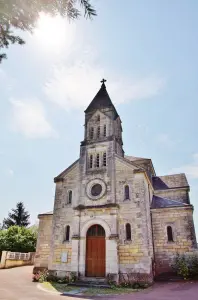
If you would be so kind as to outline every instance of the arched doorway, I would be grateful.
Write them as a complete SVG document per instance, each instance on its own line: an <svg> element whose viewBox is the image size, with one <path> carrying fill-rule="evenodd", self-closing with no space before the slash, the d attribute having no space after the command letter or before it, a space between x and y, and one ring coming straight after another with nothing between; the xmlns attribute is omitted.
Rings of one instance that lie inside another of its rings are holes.
<svg viewBox="0 0 198 300"><path fill-rule="evenodd" d="M106 254L105 235L105 231L103 227L97 224L90 227L87 232L86 241L86 276L89 277L105 277L105 264L106 258L105 260Z"/></svg>

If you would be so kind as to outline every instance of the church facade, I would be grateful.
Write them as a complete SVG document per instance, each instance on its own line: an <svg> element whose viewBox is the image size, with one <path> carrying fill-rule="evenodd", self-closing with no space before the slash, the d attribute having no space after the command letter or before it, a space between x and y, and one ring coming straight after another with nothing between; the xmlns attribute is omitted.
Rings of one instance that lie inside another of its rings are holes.
<svg viewBox="0 0 198 300"><path fill-rule="evenodd" d="M75 273L77 277L83 280L87 277L103 278L107 277L118 282L126 279L152 282L154 277L160 274L171 270L171 264L177 253L193 253L197 246L193 218L193 207L190 203L189 194L190 187L184 174L178 174L162 176L157 176L151 159L125 155L123 148L121 120L108 94L104 80L100 89L88 107L85 111L85 123L84 138L80 146L80 156L77 160L54 179L56 185L54 207L53 212L39 214L39 228L34 271L46 268L56 276L70 276L71 272Z"/></svg>

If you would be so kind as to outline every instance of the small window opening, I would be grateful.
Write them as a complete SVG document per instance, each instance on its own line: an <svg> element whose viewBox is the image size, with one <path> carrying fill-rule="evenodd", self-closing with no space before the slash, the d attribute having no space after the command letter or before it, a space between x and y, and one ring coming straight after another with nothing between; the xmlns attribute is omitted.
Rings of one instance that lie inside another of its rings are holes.
<svg viewBox="0 0 198 300"><path fill-rule="evenodd" d="M68 224L65 229L65 241L69 241L70 237L70 227Z"/></svg>
<svg viewBox="0 0 198 300"><path fill-rule="evenodd" d="M93 166L93 155L90 155L89 166L91 169Z"/></svg>
<svg viewBox="0 0 198 300"><path fill-rule="evenodd" d="M129 187L127 184L124 189L125 194L124 198L125 200L129 199Z"/></svg>
<svg viewBox="0 0 198 300"><path fill-rule="evenodd" d="M97 130L97 136L99 139L100 135L100 125Z"/></svg>
<svg viewBox="0 0 198 300"><path fill-rule="evenodd" d="M104 131L103 134L104 132L104 137L106 137L106 125L104 125Z"/></svg>
<svg viewBox="0 0 198 300"><path fill-rule="evenodd" d="M70 190L68 194L68 204L71 204L72 202L72 191Z"/></svg>
<svg viewBox="0 0 198 300"><path fill-rule="evenodd" d="M103 166L106 166L106 160L107 162L106 157L106 151L103 155Z"/></svg>
<svg viewBox="0 0 198 300"><path fill-rule="evenodd" d="M94 135L94 128L92 126L90 129L90 139L93 139Z"/></svg>
<svg viewBox="0 0 198 300"><path fill-rule="evenodd" d="M171 226L167 226L167 234L168 240L169 242L173 242L173 234L172 227Z"/></svg>
<svg viewBox="0 0 198 300"><path fill-rule="evenodd" d="M96 159L96 167L99 168L100 164L100 158L99 154L97 154Z"/></svg>
<svg viewBox="0 0 198 300"><path fill-rule="evenodd" d="M126 240L131 240L131 226L128 222L126 225Z"/></svg>
<svg viewBox="0 0 198 300"><path fill-rule="evenodd" d="M100 119L100 115L97 116L97 120L99 123Z"/></svg>

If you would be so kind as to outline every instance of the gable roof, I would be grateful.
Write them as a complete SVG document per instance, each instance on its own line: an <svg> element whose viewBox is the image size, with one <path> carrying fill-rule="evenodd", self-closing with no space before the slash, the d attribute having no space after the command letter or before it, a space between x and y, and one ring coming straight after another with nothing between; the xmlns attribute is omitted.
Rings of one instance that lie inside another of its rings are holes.
<svg viewBox="0 0 198 300"><path fill-rule="evenodd" d="M184 188L184 187L188 188L189 186L186 176L184 173L179 174L170 175L162 176L156 176L152 178L154 190L163 190L179 188Z"/></svg>
<svg viewBox="0 0 198 300"><path fill-rule="evenodd" d="M126 156L125 154L125 158L131 161L131 162L135 162L136 164L137 165L145 170L151 181L152 183L152 181L151 177L156 175L154 167L151 159L150 158L146 158L131 156Z"/></svg>
<svg viewBox="0 0 198 300"><path fill-rule="evenodd" d="M104 83L103 82L100 89L89 105L85 111L85 113L88 113L94 111L98 109L105 108L113 108L113 109L115 113L115 118L119 117L118 116L118 114L112 102L106 89L106 87Z"/></svg>
<svg viewBox="0 0 198 300"><path fill-rule="evenodd" d="M151 208L161 208L180 207L189 206L189 205L178 200L173 200L165 198L160 197L155 195L153 195L152 203L151 204Z"/></svg>
<svg viewBox="0 0 198 300"><path fill-rule="evenodd" d="M146 158L131 156L125 155L125 158L131 161L144 160L151 160L147 158Z"/></svg>
<svg viewBox="0 0 198 300"><path fill-rule="evenodd" d="M66 173L74 166L75 166L75 164L80 160L78 159L67 168L57 176L54 178L54 182L56 183L57 182L62 181L63 178Z"/></svg>

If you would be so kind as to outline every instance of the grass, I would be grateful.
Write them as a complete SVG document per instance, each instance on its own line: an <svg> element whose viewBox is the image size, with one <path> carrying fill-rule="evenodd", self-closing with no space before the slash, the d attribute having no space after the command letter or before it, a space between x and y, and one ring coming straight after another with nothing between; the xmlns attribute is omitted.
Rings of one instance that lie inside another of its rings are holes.
<svg viewBox="0 0 198 300"><path fill-rule="evenodd" d="M116 288L89 288L82 294L89 296L104 295L121 294L127 294L140 291L138 289L126 288L121 288L123 287L118 288L114 287Z"/></svg>
<svg viewBox="0 0 198 300"><path fill-rule="evenodd" d="M140 291L140 289L136 289L119 287L115 287L113 288L88 288L84 290L81 291L81 293L87 296L105 295L120 294L127 294ZM42 284L44 288L45 288L52 291L56 291L61 293L66 292L70 292L73 290L78 290L82 289L79 287L67 286L67 284L58 283L54 282L43 282Z"/></svg>
<svg viewBox="0 0 198 300"><path fill-rule="evenodd" d="M65 292L69 292L73 290L77 290L76 289L75 287L67 286L67 284L62 284L54 282L43 282L42 284L44 288L45 288L52 291L57 291L61 293Z"/></svg>

